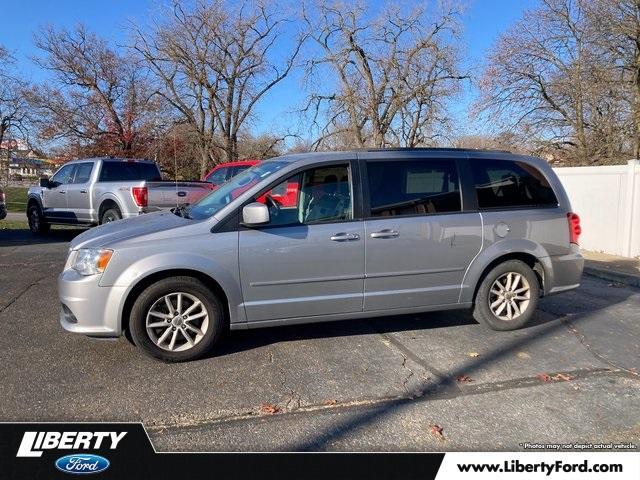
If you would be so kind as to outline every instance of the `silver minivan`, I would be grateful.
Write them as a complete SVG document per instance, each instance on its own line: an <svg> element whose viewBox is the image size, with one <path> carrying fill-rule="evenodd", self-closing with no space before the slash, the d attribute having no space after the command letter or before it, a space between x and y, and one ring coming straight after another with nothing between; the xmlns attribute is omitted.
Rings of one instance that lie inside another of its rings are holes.
<svg viewBox="0 0 640 480"><path fill-rule="evenodd" d="M126 333L145 353L169 362L196 359L211 350L225 330L392 315L450 309L472 309L474 319L497 331L521 328L532 317L540 297L578 287L584 265L577 243L581 226L558 179L545 160L505 152L452 149L373 149L344 152L296 154L270 159L238 175L194 205L102 225L74 238L64 270L59 277L60 321L65 330L95 337L116 337Z"/></svg>

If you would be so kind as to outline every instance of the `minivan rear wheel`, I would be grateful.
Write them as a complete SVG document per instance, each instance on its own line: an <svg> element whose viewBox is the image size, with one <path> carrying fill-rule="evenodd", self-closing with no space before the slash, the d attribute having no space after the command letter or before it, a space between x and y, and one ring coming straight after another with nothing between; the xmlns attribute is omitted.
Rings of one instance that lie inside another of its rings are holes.
<svg viewBox="0 0 640 480"><path fill-rule="evenodd" d="M146 288L135 301L131 312L129 330L134 343L149 355L167 362L180 362L198 359L208 353L221 336L224 326L223 306L215 295L201 281L192 277L181 276L161 280Z"/></svg>
<svg viewBox="0 0 640 480"><path fill-rule="evenodd" d="M473 313L474 318L480 323L486 325L492 329L504 331L517 329L522 327L531 319L538 304L540 289L538 279L534 271L525 263L519 260L509 260L494 267L484 278L477 291Z"/></svg>

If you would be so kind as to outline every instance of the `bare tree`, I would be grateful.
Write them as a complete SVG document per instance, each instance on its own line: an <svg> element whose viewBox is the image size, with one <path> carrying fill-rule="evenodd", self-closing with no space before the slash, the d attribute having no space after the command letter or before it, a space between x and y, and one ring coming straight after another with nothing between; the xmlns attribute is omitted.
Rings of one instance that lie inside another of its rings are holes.
<svg viewBox="0 0 640 480"><path fill-rule="evenodd" d="M459 71L456 43L459 11L453 7L431 12L421 5L408 12L397 6L388 3L375 18L363 2L352 4L321 1L315 8L305 5L303 19L318 51L307 63L307 76L314 84L305 112L310 113L312 121L319 127L321 135L315 146L331 144L331 137L347 137L354 147L400 145L411 147L431 143L437 134L438 126L446 123L446 103L460 89L460 81L468 77Z"/></svg>
<svg viewBox="0 0 640 480"><path fill-rule="evenodd" d="M19 77L15 71L15 60L4 47L0 44L0 145L2 145L6 135L14 129L26 136L27 132L28 115L29 111L24 94L26 83Z"/></svg>
<svg viewBox="0 0 640 480"><path fill-rule="evenodd" d="M169 20L155 24L150 34L137 28L132 47L144 60L158 81L157 94L166 99L197 132L201 159L201 172L205 172L209 163L221 161L216 152L222 152L224 162L238 157L238 140L241 133L249 124L256 106L270 90L287 76L294 66L304 39L301 35L288 40L289 48L284 47L286 17L273 4L255 3L247 0L233 6L223 1L208 2L197 0L186 8L183 2L173 1Z"/></svg>
<svg viewBox="0 0 640 480"><path fill-rule="evenodd" d="M525 12L522 18L500 37L489 54L480 84L480 100L474 108L500 129L515 129L536 139L552 157L559 155L580 163L606 163L622 156L624 150L625 96L613 75L611 66L597 48L598 36L593 26L593 16L589 14L591 2L584 0L541 0L540 7Z"/></svg>
<svg viewBox="0 0 640 480"><path fill-rule="evenodd" d="M634 158L640 158L640 0L594 0L589 2L587 10L591 22L597 34L595 41L598 53L602 54L607 61L609 68L614 74L610 95L614 92L618 92L618 97L627 102L631 118L632 127L628 133L632 141L633 154ZM620 117L615 120L620 121Z"/></svg>
<svg viewBox="0 0 640 480"><path fill-rule="evenodd" d="M65 139L73 143L100 150L105 154L135 155L139 153L148 130L153 127L155 115L158 105L150 102L146 79L142 76L140 66L129 56L123 55L109 46L106 41L89 32L83 25L78 25L74 30L56 29L52 26L43 29L35 38L35 44L44 53L43 57L35 59L36 63L53 74L53 84L46 83L33 89L30 95L31 103L38 113L42 136L46 139Z"/></svg>

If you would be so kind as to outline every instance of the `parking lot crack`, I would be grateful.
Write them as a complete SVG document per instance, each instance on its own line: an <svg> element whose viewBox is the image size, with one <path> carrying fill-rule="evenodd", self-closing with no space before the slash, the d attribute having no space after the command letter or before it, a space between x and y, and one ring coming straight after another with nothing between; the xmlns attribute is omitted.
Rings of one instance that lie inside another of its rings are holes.
<svg viewBox="0 0 640 480"><path fill-rule="evenodd" d="M288 397L284 405L284 410L292 411L300 408L302 402L301 395L293 388L288 385L286 379L286 373L284 368L278 366L278 370L280 378L281 388L287 392L288 392ZM273 364L274 362L274 356L272 352L269 352L268 355L269 355L270 363Z"/></svg>
<svg viewBox="0 0 640 480"><path fill-rule="evenodd" d="M636 377L640 377L640 372L626 368L610 360L604 355L594 349L587 339L586 335L579 331L577 327L566 317L562 317L561 321L578 340L585 349L597 359L613 367L616 369L624 371Z"/></svg>
<svg viewBox="0 0 640 480"><path fill-rule="evenodd" d="M437 390L447 390L451 389L459 391L459 387L452 381L451 377L438 370L429 364L391 334L379 332L385 344L389 348L403 357L402 367L409 370L406 365L409 360L420 367L429 374L434 376L433 388ZM404 379L403 386L408 392L408 383L412 376L411 374ZM428 389L427 393L433 393L433 389ZM414 392L413 397L420 396ZM425 380L429 380L429 376L425 376Z"/></svg>
<svg viewBox="0 0 640 480"><path fill-rule="evenodd" d="M150 432L161 433L177 429L241 421L251 421L268 417L275 419L284 415L309 415L330 410L335 411L364 408L375 408L389 404L400 404L446 400L476 395L526 388L548 388L552 386L558 386L570 383L565 381L555 381L543 382L536 376L530 376L501 381L466 386L462 389L440 391L432 393L426 392L412 397L403 395L354 400L347 400L334 403L309 404L286 410L277 415L267 414L257 414L253 411L226 415L222 417L205 419L198 421L144 425ZM620 377L633 378L627 372L605 368L597 369L584 369L561 372L551 372L550 376L555 376L560 373L572 378L570 382L579 381L586 381L592 378L603 377Z"/></svg>
<svg viewBox="0 0 640 480"><path fill-rule="evenodd" d="M407 370L408 374L403 381L403 387L409 396L411 394L407 386L407 385L409 381L414 375L414 373L412 369L407 366L407 358L405 355L401 353L401 354L403 358L402 364L402 368Z"/></svg>
<svg viewBox="0 0 640 480"><path fill-rule="evenodd" d="M37 285L38 283L46 278L46 276L42 276L33 282L29 284L22 290L16 295L12 298L9 301L6 305L0 307L0 313L2 313L12 305L24 295L33 287Z"/></svg>

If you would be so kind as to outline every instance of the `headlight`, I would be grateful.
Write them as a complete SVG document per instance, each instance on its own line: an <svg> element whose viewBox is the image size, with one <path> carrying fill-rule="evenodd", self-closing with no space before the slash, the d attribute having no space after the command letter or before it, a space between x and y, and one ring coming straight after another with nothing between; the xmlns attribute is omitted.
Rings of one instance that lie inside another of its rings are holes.
<svg viewBox="0 0 640 480"><path fill-rule="evenodd" d="M92 275L104 272L113 254L113 250L103 249L79 249L76 255L72 268L82 275Z"/></svg>

